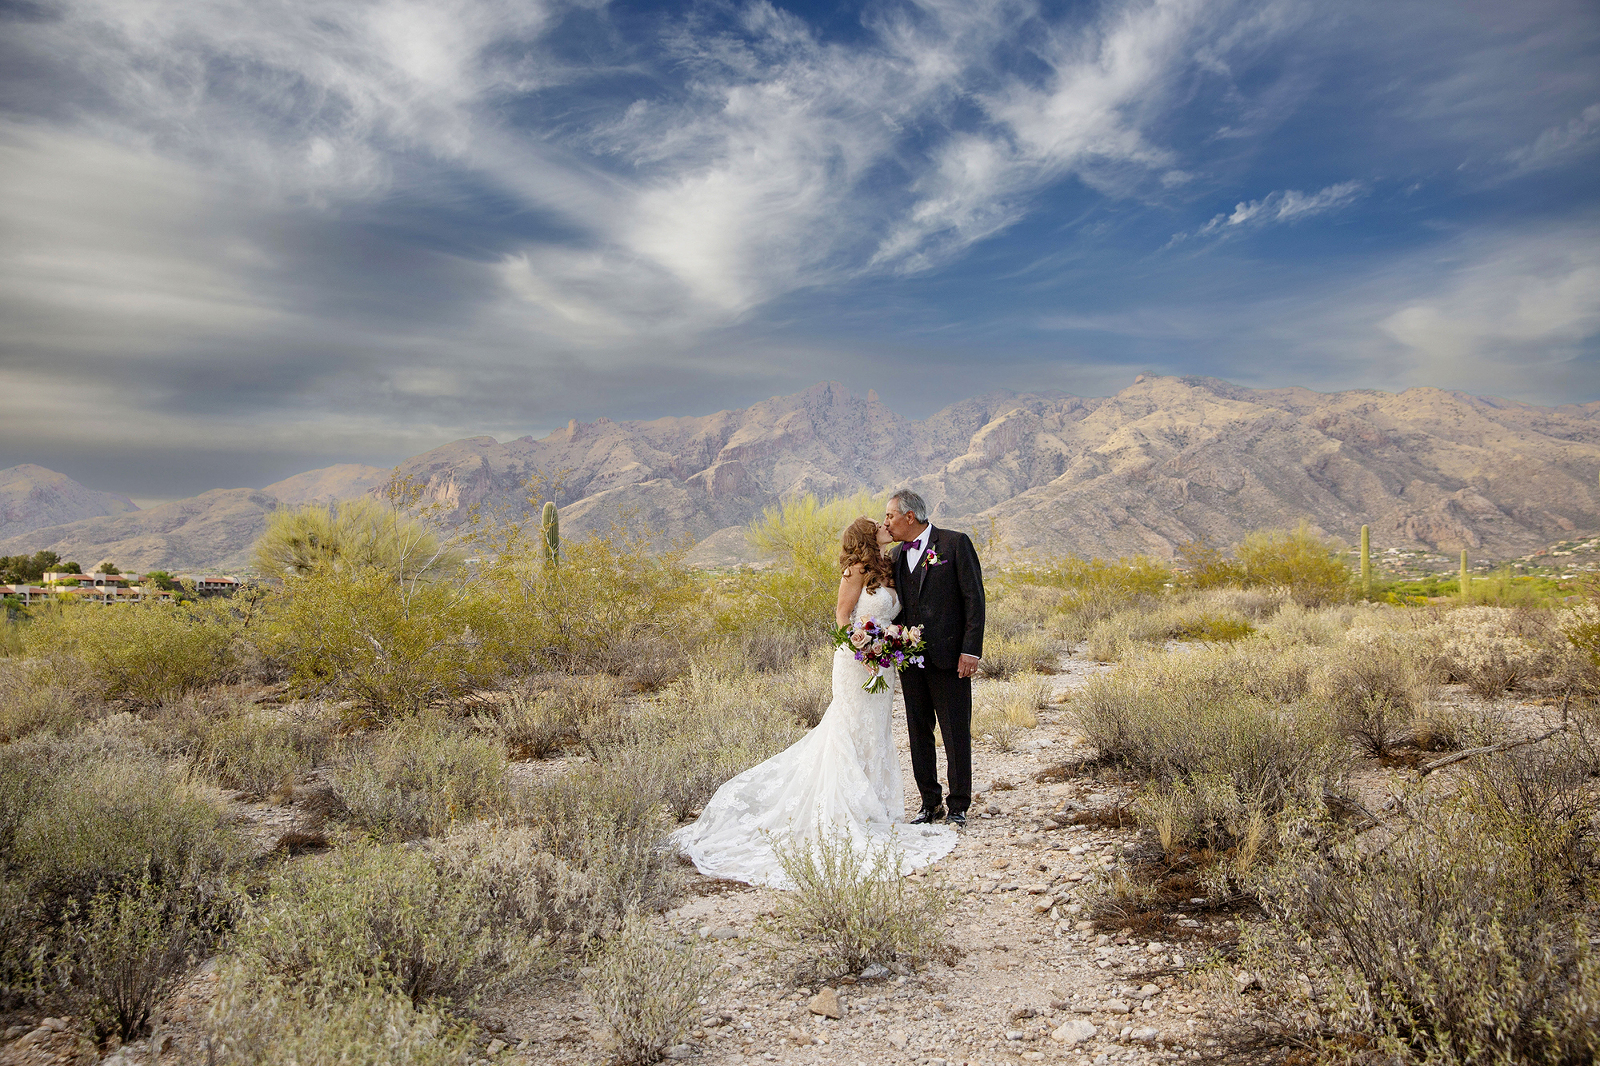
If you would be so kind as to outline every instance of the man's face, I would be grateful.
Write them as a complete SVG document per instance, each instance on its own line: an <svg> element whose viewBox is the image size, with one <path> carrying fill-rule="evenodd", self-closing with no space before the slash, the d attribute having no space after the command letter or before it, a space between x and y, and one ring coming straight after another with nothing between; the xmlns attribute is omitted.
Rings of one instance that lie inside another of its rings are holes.
<svg viewBox="0 0 1600 1066"><path fill-rule="evenodd" d="M912 513L899 510L896 501L891 501L886 511L884 524L894 539L902 542L914 539L921 525Z"/></svg>

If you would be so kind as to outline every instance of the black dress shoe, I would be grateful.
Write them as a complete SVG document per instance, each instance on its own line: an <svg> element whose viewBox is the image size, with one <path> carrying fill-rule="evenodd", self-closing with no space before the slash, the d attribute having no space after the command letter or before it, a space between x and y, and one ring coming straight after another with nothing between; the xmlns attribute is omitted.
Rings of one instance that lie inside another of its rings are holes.
<svg viewBox="0 0 1600 1066"><path fill-rule="evenodd" d="M923 808L919 813L909 824L915 825L935 823L944 818L946 813L945 809L942 805L935 808Z"/></svg>
<svg viewBox="0 0 1600 1066"><path fill-rule="evenodd" d="M967 815L963 812L951 812L946 819L947 824L957 827L959 829L964 829L967 823Z"/></svg>

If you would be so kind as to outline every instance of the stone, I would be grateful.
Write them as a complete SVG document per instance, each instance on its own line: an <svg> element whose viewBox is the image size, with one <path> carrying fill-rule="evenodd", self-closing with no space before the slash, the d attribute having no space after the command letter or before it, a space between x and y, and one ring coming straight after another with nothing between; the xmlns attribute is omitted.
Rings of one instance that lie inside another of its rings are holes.
<svg viewBox="0 0 1600 1066"><path fill-rule="evenodd" d="M503 1050L509 1046L506 1041L497 1038L490 1041L485 1050L485 1054L490 1057L496 1056Z"/></svg>
<svg viewBox="0 0 1600 1066"><path fill-rule="evenodd" d="M889 1043L897 1049L901 1050L905 1050L909 1042L909 1036L904 1030L891 1030L887 1038Z"/></svg>
<svg viewBox="0 0 1600 1066"><path fill-rule="evenodd" d="M1005 1032L1004 1036L1007 1041L1019 1041L1024 1040L1027 1034L1021 1030L1009 1030Z"/></svg>
<svg viewBox="0 0 1600 1066"><path fill-rule="evenodd" d="M872 980L884 978L890 975L892 971L886 966L880 963L872 963L862 970L859 976L861 980Z"/></svg>
<svg viewBox="0 0 1600 1066"><path fill-rule="evenodd" d="M1034 895L1046 894L1051 890L1047 884L1029 884L1026 890L1029 894Z"/></svg>
<svg viewBox="0 0 1600 1066"><path fill-rule="evenodd" d="M1146 1026L1133 1029L1128 1035L1128 1041L1135 1043L1152 1046L1160 1042L1160 1033L1158 1029Z"/></svg>
<svg viewBox="0 0 1600 1066"><path fill-rule="evenodd" d="M1012 1012L1010 1018L1013 1022L1025 1020L1033 1018L1037 1016L1037 1011L1029 1007L1023 1007L1017 1009Z"/></svg>
<svg viewBox="0 0 1600 1066"><path fill-rule="evenodd" d="M26 1034L29 1030L28 1026L19 1024L10 1026L4 1031L4 1040L14 1040Z"/></svg>
<svg viewBox="0 0 1600 1066"><path fill-rule="evenodd" d="M788 1038L793 1042L800 1045L810 1044L811 1040L810 1036L797 1027L791 1025L788 1029L787 1034Z"/></svg>
<svg viewBox="0 0 1600 1066"><path fill-rule="evenodd" d="M68 1024L65 1020L55 1017L47 1017L41 1020L40 1025L54 1032L63 1032L67 1030Z"/></svg>
<svg viewBox="0 0 1600 1066"><path fill-rule="evenodd" d="M1096 1035L1097 1027L1085 1019L1071 1019L1066 1022L1051 1032L1050 1037L1056 1042L1072 1046L1083 1043Z"/></svg>
<svg viewBox="0 0 1600 1066"><path fill-rule="evenodd" d="M843 1017L843 1006L837 994L832 988L824 987L808 1001L808 1008L811 1013L836 1020Z"/></svg>
<svg viewBox="0 0 1600 1066"><path fill-rule="evenodd" d="M1020 1058L1026 1061L1043 1061L1045 1057L1044 1052L1030 1050L1021 1053Z"/></svg>
<svg viewBox="0 0 1600 1066"><path fill-rule="evenodd" d="M1128 1003L1123 1000L1116 998L1106 1000L1102 1004L1102 1009L1110 1013L1124 1015L1130 1013L1130 1007Z"/></svg>
<svg viewBox="0 0 1600 1066"><path fill-rule="evenodd" d="M1147 1000L1154 996L1159 995L1161 991L1160 987L1154 984L1147 983L1140 988L1136 994L1137 998L1143 1000Z"/></svg>
<svg viewBox="0 0 1600 1066"><path fill-rule="evenodd" d="M668 1047L663 1055L668 1059L680 1061L690 1059L693 1055L693 1050L688 1044L679 1044Z"/></svg>
<svg viewBox="0 0 1600 1066"><path fill-rule="evenodd" d="M54 1035L54 1031L43 1026L39 1026L26 1033L17 1042L20 1047L31 1047L47 1041Z"/></svg>
<svg viewBox="0 0 1600 1066"><path fill-rule="evenodd" d="M1247 971L1238 971L1233 976L1233 983L1236 991L1242 993L1254 988L1260 987L1258 979L1256 975Z"/></svg>
<svg viewBox="0 0 1600 1066"><path fill-rule="evenodd" d="M723 940L738 939L741 935L739 930L732 925L719 927L711 931L709 935L712 939L719 940Z"/></svg>

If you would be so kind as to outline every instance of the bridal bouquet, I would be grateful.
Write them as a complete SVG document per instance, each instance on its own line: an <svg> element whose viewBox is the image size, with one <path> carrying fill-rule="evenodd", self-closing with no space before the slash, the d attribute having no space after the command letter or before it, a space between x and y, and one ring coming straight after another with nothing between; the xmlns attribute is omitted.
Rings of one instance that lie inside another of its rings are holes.
<svg viewBox="0 0 1600 1066"><path fill-rule="evenodd" d="M881 692L889 687L883 672L887 667L902 670L909 666L923 666L922 652L925 647L921 626L884 625L869 617L853 626L838 626L832 633L835 645L853 650L855 659L875 669L873 675L861 688L870 693Z"/></svg>

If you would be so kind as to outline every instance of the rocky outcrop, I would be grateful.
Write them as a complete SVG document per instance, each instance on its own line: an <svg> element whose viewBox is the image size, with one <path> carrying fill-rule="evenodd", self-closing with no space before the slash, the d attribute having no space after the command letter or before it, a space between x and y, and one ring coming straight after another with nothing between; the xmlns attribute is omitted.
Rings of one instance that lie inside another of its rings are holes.
<svg viewBox="0 0 1600 1066"><path fill-rule="evenodd" d="M261 491L276 498L282 505L293 505L317 502L324 503L356 498L383 487L392 475L389 469L360 464L338 464L301 473L264 487Z"/></svg>

